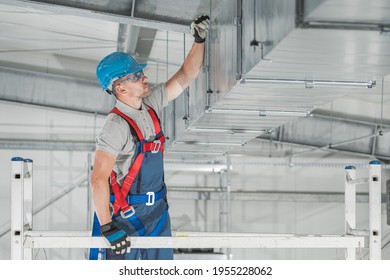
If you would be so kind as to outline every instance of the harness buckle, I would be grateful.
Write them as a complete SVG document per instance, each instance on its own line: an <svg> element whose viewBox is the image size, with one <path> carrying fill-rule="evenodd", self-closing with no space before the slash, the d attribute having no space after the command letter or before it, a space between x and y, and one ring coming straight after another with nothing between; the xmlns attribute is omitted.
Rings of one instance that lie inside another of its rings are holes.
<svg viewBox="0 0 390 280"><path fill-rule="evenodd" d="M151 206L154 205L155 201L155 192L148 192L146 193L148 201L144 204L147 206Z"/></svg>
<svg viewBox="0 0 390 280"><path fill-rule="evenodd" d="M157 139L158 140L153 141L154 145L153 146L153 150L152 148L151 153L158 153L158 152L160 149L161 145L161 141Z"/></svg>
<svg viewBox="0 0 390 280"><path fill-rule="evenodd" d="M130 205L130 208L128 210L124 211L121 210L120 212L121 216L125 219L127 219L134 215L135 214L135 210L132 205L131 207Z"/></svg>

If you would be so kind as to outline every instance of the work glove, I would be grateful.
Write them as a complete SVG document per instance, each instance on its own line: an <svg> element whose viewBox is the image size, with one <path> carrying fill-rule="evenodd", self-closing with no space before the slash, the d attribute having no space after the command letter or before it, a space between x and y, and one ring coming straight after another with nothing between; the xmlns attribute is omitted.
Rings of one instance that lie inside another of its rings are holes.
<svg viewBox="0 0 390 280"><path fill-rule="evenodd" d="M126 233L124 230L118 228L111 222L102 226L101 227L101 233L111 245L111 249L117 254L119 254L130 253L130 244L131 246L130 238Z"/></svg>
<svg viewBox="0 0 390 280"><path fill-rule="evenodd" d="M196 44L197 43L201 43L205 42L206 35L206 31L209 27L210 21L209 17L206 15L202 15L195 19L191 24L191 32L195 39Z"/></svg>

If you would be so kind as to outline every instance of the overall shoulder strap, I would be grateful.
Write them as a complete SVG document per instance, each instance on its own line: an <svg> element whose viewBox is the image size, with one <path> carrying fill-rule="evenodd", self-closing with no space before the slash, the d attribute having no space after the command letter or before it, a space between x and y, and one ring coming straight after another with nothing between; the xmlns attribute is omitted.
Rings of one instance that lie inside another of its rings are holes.
<svg viewBox="0 0 390 280"><path fill-rule="evenodd" d="M156 135L158 135L162 131L161 127L161 123L156 113L152 107L148 106L148 112L151 117L152 120L154 125Z"/></svg>

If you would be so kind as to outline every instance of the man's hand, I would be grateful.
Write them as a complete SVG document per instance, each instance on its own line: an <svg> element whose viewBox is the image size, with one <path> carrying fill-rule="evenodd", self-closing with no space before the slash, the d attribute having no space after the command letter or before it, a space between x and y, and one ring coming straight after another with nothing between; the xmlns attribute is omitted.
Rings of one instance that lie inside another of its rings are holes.
<svg viewBox="0 0 390 280"><path fill-rule="evenodd" d="M126 233L125 231L114 226L112 222L109 223L102 226L101 227L101 234L107 239L110 244L113 251L117 254L131 253L130 252L130 244L131 246L130 238Z"/></svg>
<svg viewBox="0 0 390 280"><path fill-rule="evenodd" d="M191 32L195 39L196 44L197 43L201 43L205 42L206 35L206 31L209 27L210 21L209 17L207 15L203 15L201 16L200 16L191 23Z"/></svg>

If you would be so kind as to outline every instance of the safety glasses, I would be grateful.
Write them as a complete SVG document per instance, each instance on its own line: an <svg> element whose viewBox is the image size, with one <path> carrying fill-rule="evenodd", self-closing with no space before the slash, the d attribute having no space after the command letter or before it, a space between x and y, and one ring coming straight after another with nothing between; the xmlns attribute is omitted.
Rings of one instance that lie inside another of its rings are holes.
<svg viewBox="0 0 390 280"><path fill-rule="evenodd" d="M129 81L129 82L134 83L138 82L144 75L143 71L142 70L140 71L130 75L125 79L121 81L121 83Z"/></svg>

